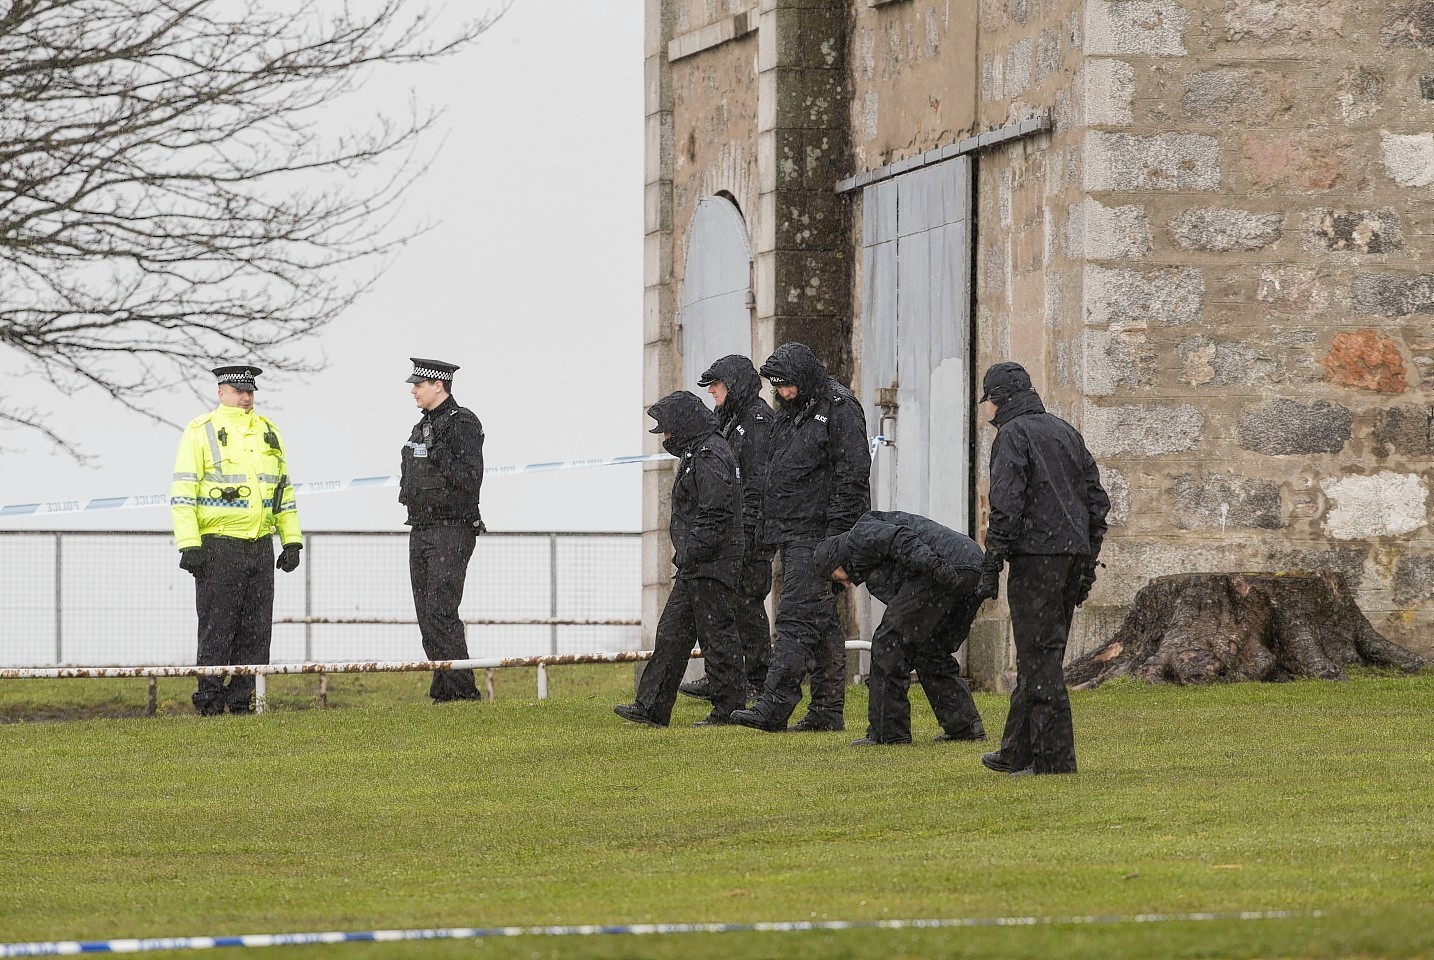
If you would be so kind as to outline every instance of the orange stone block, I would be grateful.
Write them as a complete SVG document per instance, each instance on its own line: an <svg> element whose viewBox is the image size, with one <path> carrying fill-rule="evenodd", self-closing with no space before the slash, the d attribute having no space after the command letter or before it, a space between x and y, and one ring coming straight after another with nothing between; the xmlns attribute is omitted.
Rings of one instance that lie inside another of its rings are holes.
<svg viewBox="0 0 1434 960"><path fill-rule="evenodd" d="M1330 351L1320 360L1328 380L1343 385L1383 393L1398 394L1406 390L1407 380L1405 363L1397 343L1370 330L1363 330L1350 333L1340 333L1334 337Z"/></svg>

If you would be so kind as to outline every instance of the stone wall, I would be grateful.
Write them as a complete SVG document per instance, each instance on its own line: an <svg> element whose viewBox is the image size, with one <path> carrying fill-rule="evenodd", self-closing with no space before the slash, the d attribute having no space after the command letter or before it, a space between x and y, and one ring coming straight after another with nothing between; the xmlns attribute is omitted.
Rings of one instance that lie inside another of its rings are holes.
<svg viewBox="0 0 1434 960"><path fill-rule="evenodd" d="M1434 249L1430 187L1434 180L1434 102L1425 97L1434 39L1434 2L1330 0L1091 0L1086 9L1085 73L1110 77L1100 115L1088 97L1080 215L1087 254L1081 298L1085 434L1110 479L1128 499L1128 517L1111 541L1111 567L1093 593L1092 604L1122 608L1151 575L1205 569L1273 569L1320 565L1342 570L1357 587L1360 605L1385 634L1426 652L1433 542L1428 526L1433 339L1421 317L1434 312L1434 280L1424 265Z"/></svg>
<svg viewBox="0 0 1434 960"><path fill-rule="evenodd" d="M642 410L633 411L635 424L640 425L644 454L661 453L658 437L647 432L645 410L669 390L680 368L672 344L673 319L678 301L673 278L673 93L669 47L674 35L675 14L671 0L645 0L644 73L645 142L644 147L644 382ZM655 461L643 466L643 589L642 612L644 647L651 649L660 612L668 594L671 548L666 532L671 469Z"/></svg>
<svg viewBox="0 0 1434 960"><path fill-rule="evenodd" d="M978 91L972 80L976 73L975 48L977 9L974 3L948 0L904 0L877 6L862 2L851 3L852 26L847 55L852 86L851 107L851 169L843 173L872 169L958 140L976 131Z"/></svg>
<svg viewBox="0 0 1434 960"><path fill-rule="evenodd" d="M846 67L848 0L762 0L757 81L760 97L758 120L763 227L756 235L757 365L776 345L791 341L808 343L836 377L849 379L851 367L851 298L852 256L849 244L850 205L834 193L834 185L849 169L850 132L847 106L852 92Z"/></svg>
<svg viewBox="0 0 1434 960"><path fill-rule="evenodd" d="M1109 98L1108 77L1088 77L1084 71L1082 0L981 0L978 36L979 128L990 129L1046 112L1051 117L1052 131L979 153L976 168L976 242L975 377L995 362L1013 359L1025 365L1050 410L1079 424L1082 387L1079 351L1081 322L1080 303L1086 235L1082 228L1081 137L1089 107L1087 93L1097 88L1101 104ZM1003 598L997 605L985 605L968 647L968 670L979 685L1000 688L1009 684L1015 663ZM988 519L989 453L995 429L978 421L976 460L976 529L983 532ZM1082 622L1088 632L1104 628L1084 616Z"/></svg>

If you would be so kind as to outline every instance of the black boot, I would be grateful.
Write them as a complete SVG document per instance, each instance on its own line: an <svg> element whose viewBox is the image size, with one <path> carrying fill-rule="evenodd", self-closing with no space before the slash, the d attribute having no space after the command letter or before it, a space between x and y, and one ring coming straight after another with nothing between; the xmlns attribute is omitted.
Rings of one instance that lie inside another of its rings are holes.
<svg viewBox="0 0 1434 960"><path fill-rule="evenodd" d="M730 717L732 722L742 726L767 732L781 732L787 729L786 724L770 720L755 704L753 708L733 711Z"/></svg>
<svg viewBox="0 0 1434 960"><path fill-rule="evenodd" d="M621 704L613 706L613 712L624 719L639 724L655 727L666 727L667 723L660 722L650 716L636 704Z"/></svg>
<svg viewBox="0 0 1434 960"><path fill-rule="evenodd" d="M935 742L951 742L964 741L977 742L986 740L987 736L983 725L979 720L963 729L953 732L944 732L934 738Z"/></svg>
<svg viewBox="0 0 1434 960"><path fill-rule="evenodd" d="M802 720L790 727L790 732L839 732L845 729L844 720L841 716L832 717L824 715L815 714L810 709Z"/></svg>
<svg viewBox="0 0 1434 960"><path fill-rule="evenodd" d="M679 693L695 699L711 701L712 697L709 678L705 675L694 681L685 682L679 685L678 689Z"/></svg>

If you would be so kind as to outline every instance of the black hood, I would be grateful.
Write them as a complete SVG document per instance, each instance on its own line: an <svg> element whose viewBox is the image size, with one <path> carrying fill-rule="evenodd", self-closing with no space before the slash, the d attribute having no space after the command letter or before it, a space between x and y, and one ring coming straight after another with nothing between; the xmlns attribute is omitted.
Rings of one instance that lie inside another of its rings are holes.
<svg viewBox="0 0 1434 960"><path fill-rule="evenodd" d="M1027 371L1017 362L1003 362L991 366L986 372L983 378L983 393L978 402L993 401L998 407L1007 399L1019 393L1032 390L1032 382Z"/></svg>
<svg viewBox="0 0 1434 960"><path fill-rule="evenodd" d="M981 402L989 400L996 406L996 412L991 422L998 427L1016 417L1030 413L1044 413L1045 409L1038 395L1034 390L1028 373L1018 362L1003 362L991 366L984 375Z"/></svg>
<svg viewBox="0 0 1434 960"><path fill-rule="evenodd" d="M761 380L751 360L743 355L728 355L714 362L699 378L698 385L704 387L715 381L721 381L728 391L726 400L716 411L719 422L725 424L739 415L747 405L760 394Z"/></svg>
<svg viewBox="0 0 1434 960"><path fill-rule="evenodd" d="M810 401L822 393L830 378L824 366L808 346L800 343L789 343L779 346L763 365L760 371L761 376L771 380L775 379L794 384L798 387L798 394L795 400L789 403L781 400L781 408L801 410Z"/></svg>
<svg viewBox="0 0 1434 960"><path fill-rule="evenodd" d="M700 398L688 390L674 392L662 398L646 412L657 422L657 428L649 432L671 434L669 453L674 447L683 452L715 431L716 425L714 416Z"/></svg>

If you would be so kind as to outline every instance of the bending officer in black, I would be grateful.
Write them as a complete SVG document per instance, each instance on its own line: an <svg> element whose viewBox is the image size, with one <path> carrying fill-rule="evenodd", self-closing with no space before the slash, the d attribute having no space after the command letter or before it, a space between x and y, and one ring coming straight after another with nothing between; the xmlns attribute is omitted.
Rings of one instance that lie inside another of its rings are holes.
<svg viewBox="0 0 1434 960"><path fill-rule="evenodd" d="M402 448L399 502L408 507L410 579L425 654L429 660L469 659L465 628L459 614L468 566L478 535L486 530L482 523L479 502L484 470L483 452L484 432L480 420L471 411L458 405L450 393L456 364L413 357L414 371L406 380L423 415ZM434 671L429 693L435 702L481 699L472 670Z"/></svg>
<svg viewBox="0 0 1434 960"><path fill-rule="evenodd" d="M974 594L983 562L981 550L971 538L922 516L901 512L870 511L863 515L851 531L823 541L816 551L816 567L848 589L864 582L871 594L887 606L872 638L868 730L855 746L911 743L909 687L913 668L943 731L936 741L984 741L986 733L966 682L959 675L955 654L966 639L981 600Z"/></svg>

